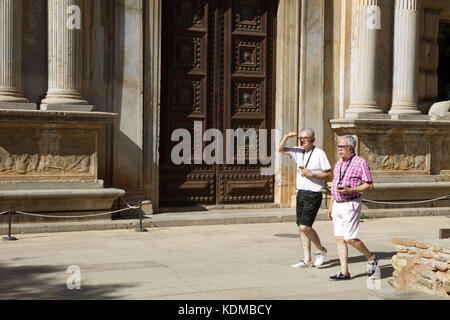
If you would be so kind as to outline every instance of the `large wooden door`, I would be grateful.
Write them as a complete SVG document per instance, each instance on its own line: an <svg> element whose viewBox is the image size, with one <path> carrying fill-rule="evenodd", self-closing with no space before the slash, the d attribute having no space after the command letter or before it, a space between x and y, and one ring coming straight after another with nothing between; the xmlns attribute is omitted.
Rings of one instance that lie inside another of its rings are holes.
<svg viewBox="0 0 450 320"><path fill-rule="evenodd" d="M259 160L256 164L250 164L248 157L249 139L243 147L247 155L245 164L239 164L235 161L226 161L226 129L241 129L245 132L250 129L273 129L274 77L274 29L275 23L273 1L246 0L242 1L234 0L211 1L203 0L164 0L163 5L163 26L161 124L160 143L160 205L210 204L260 202L273 202L274 175L261 175ZM210 142L200 141L198 132L194 132L194 125L204 133L206 129L217 128L223 135L223 164L210 164L194 159L194 145L203 150ZM175 129L187 129L192 136L190 164L177 164L172 162L171 153L178 141L170 141ZM239 151L235 140L235 152Z"/></svg>

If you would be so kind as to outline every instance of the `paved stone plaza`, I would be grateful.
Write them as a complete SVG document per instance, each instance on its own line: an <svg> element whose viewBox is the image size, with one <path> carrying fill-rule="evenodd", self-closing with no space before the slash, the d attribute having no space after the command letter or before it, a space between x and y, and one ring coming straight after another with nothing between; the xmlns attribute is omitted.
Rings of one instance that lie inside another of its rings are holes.
<svg viewBox="0 0 450 320"><path fill-rule="evenodd" d="M139 233L132 230L119 230L29 234L17 235L18 241L0 241L0 299L347 299L441 299L417 293L396 294L388 283L393 271L390 260L394 253L393 236L427 240L437 239L439 228L450 228L450 219L445 216L432 217L414 217L364 220L361 224L360 236L370 249L380 257L381 277L378 289L376 282L368 282L365 273L366 263L362 255L353 248L349 249L349 267L353 280L340 282L330 282L327 277L339 271L339 262L332 231L332 223L327 221L316 221L315 227L329 253L323 267L304 270L293 269L289 266L299 260L300 246L295 222L150 228L147 233ZM67 268L74 265L81 269L81 289L68 290L66 283L71 274L67 273Z"/></svg>

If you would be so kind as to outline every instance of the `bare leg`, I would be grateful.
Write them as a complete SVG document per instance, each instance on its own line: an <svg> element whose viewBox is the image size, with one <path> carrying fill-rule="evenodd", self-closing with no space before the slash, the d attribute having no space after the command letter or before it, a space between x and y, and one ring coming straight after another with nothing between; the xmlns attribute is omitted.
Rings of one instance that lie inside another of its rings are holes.
<svg viewBox="0 0 450 320"><path fill-rule="evenodd" d="M300 239L301 243L304 253L304 261L308 263L312 261L311 256L311 240L302 232L300 232Z"/></svg>
<svg viewBox="0 0 450 320"><path fill-rule="evenodd" d="M372 254L361 240L356 238L357 239L353 239L345 240L345 242L351 245L363 254L369 262L373 262L373 256Z"/></svg>
<svg viewBox="0 0 450 320"><path fill-rule="evenodd" d="M304 250L305 258L306 261L309 262L311 261L311 242L313 242L316 247L319 251L323 251L324 249L321 244L320 240L317 234L313 228L307 226L301 225L299 225L299 228L302 245Z"/></svg>
<svg viewBox="0 0 450 320"><path fill-rule="evenodd" d="M348 273L348 249L347 244L344 239L343 237L336 237L337 247L339 257L341 265L341 273L345 275L349 274Z"/></svg>

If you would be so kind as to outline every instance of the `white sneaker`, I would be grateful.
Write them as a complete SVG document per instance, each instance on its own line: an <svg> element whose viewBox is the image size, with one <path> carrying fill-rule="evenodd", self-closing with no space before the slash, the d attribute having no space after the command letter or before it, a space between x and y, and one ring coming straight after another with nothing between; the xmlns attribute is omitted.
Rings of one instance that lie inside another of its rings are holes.
<svg viewBox="0 0 450 320"><path fill-rule="evenodd" d="M323 251L316 254L316 257L314 265L316 267L321 266L324 262L327 254L327 250L324 246L323 249Z"/></svg>
<svg viewBox="0 0 450 320"><path fill-rule="evenodd" d="M292 268L308 268L313 267L313 265L312 261L308 263L303 260L300 260L300 262L295 264L291 265Z"/></svg>

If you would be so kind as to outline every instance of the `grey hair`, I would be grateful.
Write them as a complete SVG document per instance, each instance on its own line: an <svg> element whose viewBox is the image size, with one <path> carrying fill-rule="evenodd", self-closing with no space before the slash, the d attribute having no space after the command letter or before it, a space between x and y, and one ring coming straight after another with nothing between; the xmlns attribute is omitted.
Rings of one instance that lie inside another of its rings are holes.
<svg viewBox="0 0 450 320"><path fill-rule="evenodd" d="M308 133L312 138L315 138L315 133L313 129L309 128L303 128L300 132L300 134L304 132Z"/></svg>
<svg viewBox="0 0 450 320"><path fill-rule="evenodd" d="M354 151L356 148L356 144L357 142L355 137L351 135L347 135L339 137L341 139L346 139L349 145Z"/></svg>

